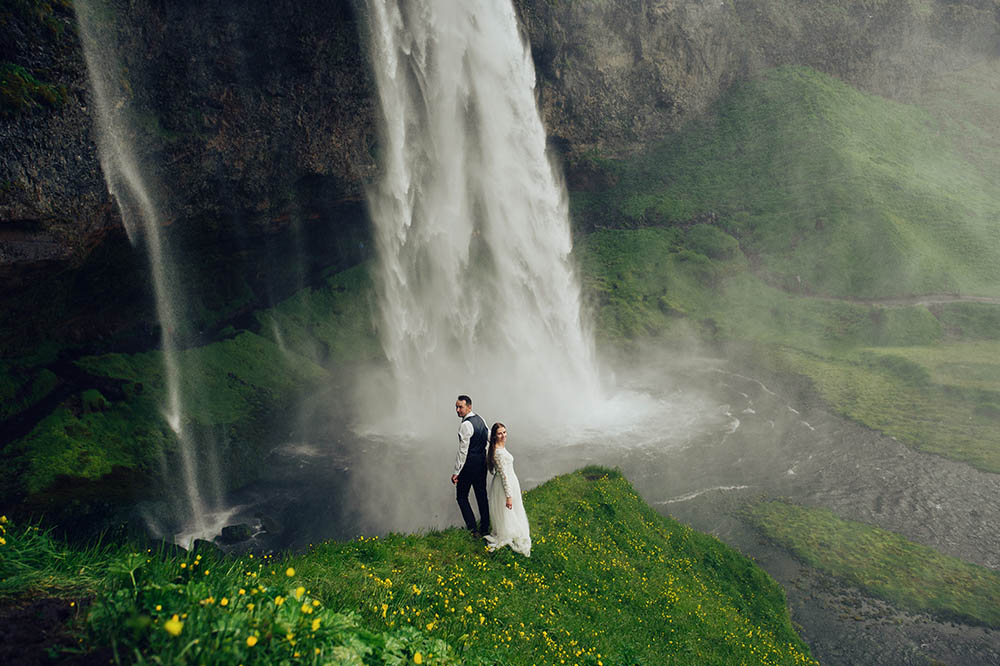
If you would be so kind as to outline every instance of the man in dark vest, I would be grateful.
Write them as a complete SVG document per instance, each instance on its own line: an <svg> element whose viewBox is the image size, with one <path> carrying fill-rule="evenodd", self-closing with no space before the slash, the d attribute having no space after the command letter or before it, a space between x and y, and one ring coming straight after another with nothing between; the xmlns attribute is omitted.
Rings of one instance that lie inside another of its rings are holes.
<svg viewBox="0 0 1000 666"><path fill-rule="evenodd" d="M455 404L456 413L462 421L458 429L459 447L451 480L457 487L457 501L467 528L477 537L489 534L490 522L486 483L487 464L486 459L489 431L483 419L472 411L472 399L466 395L459 395ZM480 526L477 532L475 517L469 501L470 486L474 490L480 514Z"/></svg>

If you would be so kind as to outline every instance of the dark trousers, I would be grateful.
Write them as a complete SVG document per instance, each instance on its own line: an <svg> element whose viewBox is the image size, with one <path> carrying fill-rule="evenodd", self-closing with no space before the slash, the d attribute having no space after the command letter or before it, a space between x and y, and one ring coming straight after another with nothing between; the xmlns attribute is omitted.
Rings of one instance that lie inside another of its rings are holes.
<svg viewBox="0 0 1000 666"><path fill-rule="evenodd" d="M489 534L490 526L490 521L486 481L486 463L485 456L469 455L458 477L456 490L458 503L466 526L470 531L476 531L476 521L469 500L469 492L470 488L474 489L480 516L480 534Z"/></svg>

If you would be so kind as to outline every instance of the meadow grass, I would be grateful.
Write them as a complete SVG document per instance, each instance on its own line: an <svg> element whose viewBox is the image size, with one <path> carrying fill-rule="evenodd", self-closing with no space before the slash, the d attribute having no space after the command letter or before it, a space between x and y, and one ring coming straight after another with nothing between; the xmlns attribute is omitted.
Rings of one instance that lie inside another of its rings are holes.
<svg viewBox="0 0 1000 666"><path fill-rule="evenodd" d="M643 502L619 472L600 468L588 468L552 480L526 494L525 503L533 528L534 543L530 559L505 550L490 554L464 530L454 529L418 535L393 535L319 544L301 555L225 558L215 554L110 546L92 548L81 553L56 544L48 534L5 524L4 558L0 558L0 596L94 594L85 629L86 647L112 646L119 660L143 663L327 663L608 664L815 664L791 627L782 589L753 563L716 540L660 515Z"/></svg>
<svg viewBox="0 0 1000 666"><path fill-rule="evenodd" d="M764 534L790 550L810 565L847 581L910 611L931 613L968 623L1000 626L1000 574L984 567L964 562L908 540L894 533L872 526L839 518L825 508L806 508L780 502L768 502L757 505L750 512L750 518Z"/></svg>
<svg viewBox="0 0 1000 666"><path fill-rule="evenodd" d="M946 291L985 293L1000 287L1000 241L992 231L1000 190L943 135L934 117L921 108L863 93L836 79L802 67L773 69L757 79L736 85L719 100L712 113L643 154L628 160L597 160L616 184L602 192L575 192L574 211L585 226L588 216L621 228L655 225L687 225L709 214L723 230L738 237L742 250L780 279L828 296L868 298Z"/></svg>
<svg viewBox="0 0 1000 666"><path fill-rule="evenodd" d="M781 374L805 376L819 396L840 414L893 437L919 450L964 462L984 471L1000 473L1000 375L997 365L980 360L1000 350L996 343L982 344L953 343L936 347L874 348L839 357L824 357L788 348L774 348L758 357L758 362Z"/></svg>

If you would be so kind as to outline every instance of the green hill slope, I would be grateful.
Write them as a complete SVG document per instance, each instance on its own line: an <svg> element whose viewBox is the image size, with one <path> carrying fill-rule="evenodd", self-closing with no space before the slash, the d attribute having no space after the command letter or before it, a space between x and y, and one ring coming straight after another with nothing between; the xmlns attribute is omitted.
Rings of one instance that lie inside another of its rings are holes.
<svg viewBox="0 0 1000 666"><path fill-rule="evenodd" d="M776 69L759 80L738 84L718 103L714 113L647 153L627 161L593 159L611 185L600 191L572 192L582 277L596 315L599 339L612 348L651 338L663 341L690 333L725 344L758 373L797 377L795 384L829 404L834 411L919 448L995 472L1000 469L996 423L1000 412L1000 375L991 371L1000 318L1000 235L997 231L1000 191L988 177L1000 133L987 109L1000 105L1000 65L991 61L934 81L924 91L920 107L888 101L856 90L827 76L801 68ZM955 296L892 299L907 294L943 293L983 294L979 302L955 302Z"/></svg>
<svg viewBox="0 0 1000 666"><path fill-rule="evenodd" d="M334 654L344 663L369 663L568 664L815 664L790 624L782 589L757 566L717 540L659 515L641 500L618 472L592 467L551 480L524 496L534 542L530 559L505 550L490 554L463 530L359 539L349 543L327 543L279 563L269 558L221 559L211 555L158 556L117 547L110 553L68 553L37 533L8 530L0 565L0 598L58 590L79 600L82 587L97 595L86 622L89 646L114 645L119 654L141 653L146 662L158 657L165 663L329 663Z"/></svg>
<svg viewBox="0 0 1000 666"><path fill-rule="evenodd" d="M802 291L840 297L873 298L937 292L995 293L1000 285L1000 235L994 232L1000 208L1000 186L961 154L933 115L915 106L901 104L859 91L837 80L804 67L776 68L759 79L734 86L717 105L710 116L646 154L629 161L596 163L611 173L616 185L599 193L574 193L576 217L608 226L686 225L707 219L738 238L743 250L770 281Z"/></svg>

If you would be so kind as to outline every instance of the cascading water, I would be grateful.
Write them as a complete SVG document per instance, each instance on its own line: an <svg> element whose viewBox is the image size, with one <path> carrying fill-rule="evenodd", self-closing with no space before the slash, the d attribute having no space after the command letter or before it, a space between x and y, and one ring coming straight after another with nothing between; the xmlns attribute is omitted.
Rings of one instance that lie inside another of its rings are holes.
<svg viewBox="0 0 1000 666"><path fill-rule="evenodd" d="M162 409L163 415L177 439L186 504L181 511L191 523L179 541L210 535L211 530L207 524L208 507L202 492L194 441L185 424L181 366L176 333L181 327L179 304L163 232L162 206L155 200L160 188L151 186L144 174L132 145L136 134L129 107L131 97L121 79L122 65L113 45L116 41L103 29L102 17L110 15L100 3L78 0L74 5L93 95L100 161L108 188L118 205L131 244L142 243L147 251L156 302L156 309L161 331L161 346L164 365L165 399Z"/></svg>
<svg viewBox="0 0 1000 666"><path fill-rule="evenodd" d="M382 179L369 193L369 205L376 229L379 261L380 335L393 372L392 383L397 393L395 409L378 400L396 418L373 428L393 433L441 420L458 393L469 393L490 414L543 426L549 422L567 423L584 417L600 398L591 337L581 319L580 289L570 260L571 244L566 191L546 155L546 136L534 99L534 68L510 2L494 0L368 0L372 54L382 114Z"/></svg>

